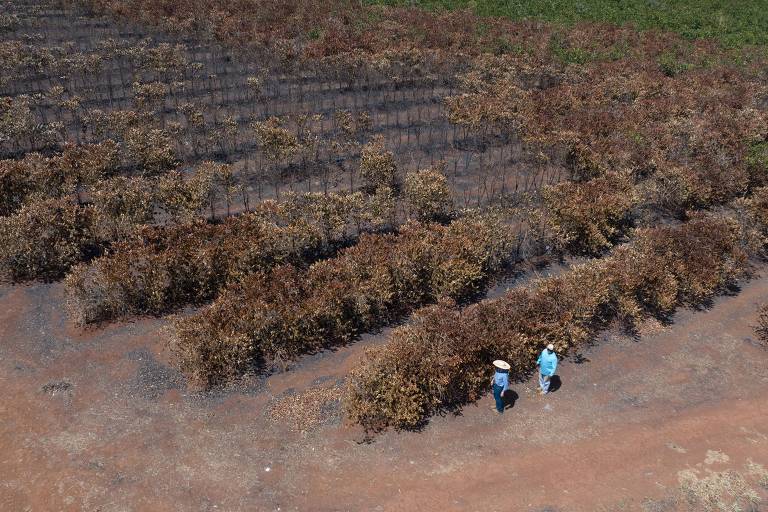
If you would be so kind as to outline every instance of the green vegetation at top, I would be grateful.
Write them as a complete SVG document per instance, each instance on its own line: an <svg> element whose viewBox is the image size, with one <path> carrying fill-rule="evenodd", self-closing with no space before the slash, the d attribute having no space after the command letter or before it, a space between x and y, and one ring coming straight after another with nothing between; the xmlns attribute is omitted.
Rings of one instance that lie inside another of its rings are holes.
<svg viewBox="0 0 768 512"><path fill-rule="evenodd" d="M725 46L763 45L768 44L768 1L764 0L527 0L365 0L369 3L403 6L418 6L434 10L470 9L480 16L497 16L515 19L536 19L569 24L581 21L605 22L620 25L631 24L640 30L657 29L676 32L688 38L718 38Z"/></svg>

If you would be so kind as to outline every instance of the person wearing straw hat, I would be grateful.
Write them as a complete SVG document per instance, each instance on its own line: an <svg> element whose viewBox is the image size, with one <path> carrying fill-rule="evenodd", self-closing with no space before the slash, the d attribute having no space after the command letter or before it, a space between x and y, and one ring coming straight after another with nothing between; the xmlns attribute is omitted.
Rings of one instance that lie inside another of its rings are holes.
<svg viewBox="0 0 768 512"><path fill-rule="evenodd" d="M554 375L557 368L558 361L557 356L554 351L554 345L550 343L542 352L537 359L537 366L539 370L539 384L540 388L539 393L544 394L548 393L552 376Z"/></svg>
<svg viewBox="0 0 768 512"><path fill-rule="evenodd" d="M502 414L504 410L504 405L503 395L509 388L509 375L510 365L506 362L502 360L496 360L492 363L496 369L492 381L492 385L496 411L500 414Z"/></svg>

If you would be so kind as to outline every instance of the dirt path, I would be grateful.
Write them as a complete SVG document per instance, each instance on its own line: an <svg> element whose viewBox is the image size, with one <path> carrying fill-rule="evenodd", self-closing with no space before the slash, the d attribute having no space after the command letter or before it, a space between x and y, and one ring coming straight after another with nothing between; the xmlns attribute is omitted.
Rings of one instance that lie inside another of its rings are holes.
<svg viewBox="0 0 768 512"><path fill-rule="evenodd" d="M679 472L690 468L700 475L732 468L743 472L748 460L768 465L768 353L751 339L757 306L768 294L768 277L748 282L737 296L720 298L708 312L681 312L670 327L649 325L639 341L608 334L577 363L571 359L562 365L560 390L542 399L532 393L533 382L513 386L520 398L501 418L492 413L490 396L464 409L461 415L436 418L420 433L387 432L366 445L359 430L341 425L334 410L320 410L321 425L302 433L270 418L271 404L339 381L368 344L380 342L381 335L333 352L307 358L290 371L227 393L200 395L186 389L183 379L168 366L159 333L163 320L144 320L81 333L68 327L60 310L62 291L59 284L0 289L0 384L5 394L0 406L0 511L94 510L107 511L219 510L554 511L639 510L645 497L655 499L654 510L674 510L665 499L677 491Z"/></svg>

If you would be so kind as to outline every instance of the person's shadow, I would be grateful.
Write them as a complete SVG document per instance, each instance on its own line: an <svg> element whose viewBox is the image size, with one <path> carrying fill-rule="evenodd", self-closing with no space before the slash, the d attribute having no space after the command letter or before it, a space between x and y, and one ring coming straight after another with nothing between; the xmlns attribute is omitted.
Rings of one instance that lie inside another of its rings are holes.
<svg viewBox="0 0 768 512"><path fill-rule="evenodd" d="M519 395L514 390L508 389L504 394L502 398L504 405L504 410L513 408L515 404L519 397Z"/></svg>
<svg viewBox="0 0 768 512"><path fill-rule="evenodd" d="M549 392L556 392L562 386L562 382L560 376L558 375L553 375L550 379L550 383Z"/></svg>

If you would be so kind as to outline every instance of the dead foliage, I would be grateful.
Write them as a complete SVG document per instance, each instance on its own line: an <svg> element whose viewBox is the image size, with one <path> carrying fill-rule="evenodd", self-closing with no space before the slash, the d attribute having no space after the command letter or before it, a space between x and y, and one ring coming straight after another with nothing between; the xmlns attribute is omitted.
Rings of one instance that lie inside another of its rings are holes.
<svg viewBox="0 0 768 512"><path fill-rule="evenodd" d="M635 242L622 247L606 258L575 266L564 275L539 280L528 288L514 289L501 298L460 309L446 302L420 310L414 323L397 329L388 344L369 353L366 361L353 371L345 397L348 418L372 431L390 426L414 428L436 411L476 399L488 387L490 361L501 357L512 365L511 375L522 377L529 372L541 347L552 342L561 355L590 341L596 331L616 318L631 324L650 316L665 316L681 305L701 305L746 271L746 258L738 242L738 229L731 221L700 215L680 227L660 227L638 231Z"/></svg>
<svg viewBox="0 0 768 512"><path fill-rule="evenodd" d="M275 422L288 425L291 429L302 432L307 432L315 429L324 423L337 416L338 412L334 410L340 399L341 387L311 387L304 391L274 399L268 410L269 417Z"/></svg>
<svg viewBox="0 0 768 512"><path fill-rule="evenodd" d="M292 265L281 265L267 271L255 272L229 288L210 306L191 316L174 320L170 343L181 369L193 380L205 385L221 383L239 374L255 363L279 364L306 353L351 341L358 334L386 324L426 304L446 296L459 301L475 295L483 289L489 278L515 255L515 230L496 215L462 217L448 225L409 223L396 234L364 234L356 245L342 251L338 256L315 263L307 271Z"/></svg>

